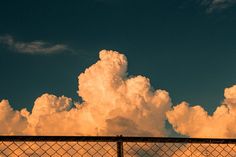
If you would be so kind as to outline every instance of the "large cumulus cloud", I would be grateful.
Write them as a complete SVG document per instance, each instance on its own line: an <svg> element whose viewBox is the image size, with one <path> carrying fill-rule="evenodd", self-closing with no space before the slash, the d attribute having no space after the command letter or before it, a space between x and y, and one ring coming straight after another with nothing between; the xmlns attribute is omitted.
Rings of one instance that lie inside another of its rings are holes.
<svg viewBox="0 0 236 157"><path fill-rule="evenodd" d="M127 73L127 60L124 55L114 51L108 51L104 50L99 53L99 61L87 69L86 69L84 73L80 74L78 78L79 82L78 91L79 96L84 100L80 103L74 103L71 98L68 98L64 96L59 97L49 94L44 94L35 100L32 112L28 112L25 108L21 111L14 111L10 106L7 100L3 100L0 105L0 134L16 134L39 135L118 135L116 134L131 135L165 136L165 112L171 107L171 100L167 91L161 90L153 90L150 84L150 80L143 76L137 76L129 77Z"/></svg>
<svg viewBox="0 0 236 157"><path fill-rule="evenodd" d="M158 89L154 90L152 87L149 79L143 76L129 76L127 70L128 61L125 55L112 51L102 50L99 54L99 60L88 68L78 76L78 95L82 98L83 102L75 102L70 98L63 96L59 97L51 94L46 93L36 99L34 103L32 111L28 111L24 109L18 111L13 109L7 100L0 101L0 134L17 135L21 134L28 135L120 135L118 134L137 136L166 136L167 132L165 128L165 123L166 117L177 133L191 137L236 137L236 129L235 125L236 119L236 85L225 89L224 94L225 98L222 103L211 116L200 105L191 107L187 102L183 102L175 106L171 109L171 99L167 91Z"/></svg>
<svg viewBox="0 0 236 157"><path fill-rule="evenodd" d="M165 112L170 108L170 98L167 92L163 90L152 90L149 79L142 76L130 77L132 78L127 77L127 61L125 56L113 51L100 51L100 61L88 68L84 73L79 76L79 95L86 101L88 110L91 111L92 118L100 131L109 134L117 133L117 130L113 129L109 126L123 130L124 133L132 135L142 134L157 135L164 135L164 128ZM128 122L130 125L127 126Z"/></svg>

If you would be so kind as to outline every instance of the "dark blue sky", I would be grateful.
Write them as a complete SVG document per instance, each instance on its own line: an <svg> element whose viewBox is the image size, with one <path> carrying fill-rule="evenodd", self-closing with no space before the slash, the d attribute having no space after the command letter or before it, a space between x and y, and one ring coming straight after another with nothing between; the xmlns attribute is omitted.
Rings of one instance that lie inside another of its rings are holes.
<svg viewBox="0 0 236 157"><path fill-rule="evenodd" d="M170 94L175 105L184 100L193 105L200 104L211 113L223 99L223 89L236 84L236 8L232 2L225 0L220 4L214 5L213 0L149 0L145 1L117 0L108 0L44 1L13 1L0 1L0 37L8 36L14 37L14 42L29 43L33 41L39 41L47 43L67 45L68 48L59 53L47 54L30 54L11 45L1 42L0 49L0 99L7 98L16 109L24 107L31 108L36 97L46 92L60 96L65 95L77 99L77 76L98 59L98 52L103 49L112 49L123 53L127 56L129 63L128 71L130 75L140 74L149 77L154 88L166 89Z"/></svg>

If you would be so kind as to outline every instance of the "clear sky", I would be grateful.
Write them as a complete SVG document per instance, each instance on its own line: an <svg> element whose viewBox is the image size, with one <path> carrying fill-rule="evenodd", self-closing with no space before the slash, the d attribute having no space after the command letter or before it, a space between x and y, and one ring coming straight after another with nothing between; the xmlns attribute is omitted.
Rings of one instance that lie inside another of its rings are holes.
<svg viewBox="0 0 236 157"><path fill-rule="evenodd" d="M46 92L60 96L64 95L77 100L77 76L92 64L98 60L98 52L103 49L115 50L125 54L129 60L128 71L130 75L143 75L150 78L153 87L167 90L170 94L174 105L184 100L192 105L201 104L210 114L223 99L224 88L234 85L236 81L236 9L235 0L148 0L144 1L136 0L94 0L46 1L12 0L12 1L0 1L0 99L8 99L15 109L24 107L31 108L35 99L40 95Z"/></svg>

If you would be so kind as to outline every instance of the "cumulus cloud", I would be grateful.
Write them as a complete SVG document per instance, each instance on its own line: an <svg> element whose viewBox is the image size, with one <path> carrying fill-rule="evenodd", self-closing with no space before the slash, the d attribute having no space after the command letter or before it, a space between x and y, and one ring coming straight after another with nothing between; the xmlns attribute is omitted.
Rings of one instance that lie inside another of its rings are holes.
<svg viewBox="0 0 236 157"><path fill-rule="evenodd" d="M143 76L135 76L129 77L127 73L127 60L124 55L114 51L110 51L102 50L99 55L100 59L83 73L79 75L78 95L84 100L80 103L73 103L72 99L64 96L59 97L49 94L44 94L35 100L32 112L29 112L25 109L21 111L13 111L13 110L5 99L2 104L6 107L0 107L1 118L0 121L4 121L6 123L0 123L1 134L16 134L39 135L115 135L119 134L136 136L134 135L161 136L166 135L165 126L165 121L166 119L165 112L169 110L171 105L171 100L167 91L161 90L155 90L151 87L150 80ZM8 123L13 125L7 126ZM17 130L14 130L14 125Z"/></svg>
<svg viewBox="0 0 236 157"><path fill-rule="evenodd" d="M129 78L127 76L127 61L125 56L113 51L100 51L100 61L93 65L82 74L79 77L79 89L78 93L85 101L88 105L89 110L91 110L93 114L100 115L99 118L94 119L98 125L99 130L106 132L107 128L107 121L109 118L109 124L118 125L115 127L122 127L121 124L122 118L131 120L129 122L135 124L139 130L135 130L138 132L148 133L154 135L163 135L165 131L164 130L164 123L165 117L164 113L169 109L170 105L170 97L166 91L160 90L153 91L151 87L150 82L148 78L142 76L138 76ZM109 134L110 132L105 133ZM96 117L98 116L92 115Z"/></svg>
<svg viewBox="0 0 236 157"><path fill-rule="evenodd" d="M42 41L23 42L17 41L11 36L9 35L5 35L7 36L0 36L0 43L7 45L9 48L15 51L20 53L35 54L52 54L60 52L67 50L69 50L68 46L63 44L52 44Z"/></svg>
<svg viewBox="0 0 236 157"><path fill-rule="evenodd" d="M8 101L9 100L2 100L0 103L0 134L12 135L17 134L21 134L21 132L27 125L27 120L25 116L19 111L14 111L12 107L10 105ZM24 113L25 108L21 111Z"/></svg>
<svg viewBox="0 0 236 157"><path fill-rule="evenodd" d="M226 88L224 94L225 98L223 102L215 111L213 115L209 115L201 106L196 106L190 107L188 103L184 102L174 107L172 111L168 111L167 114L168 121L173 125L173 127L178 133L192 137L207 137L228 138L232 138L236 136L236 128L235 124L236 120L236 85L229 88Z"/></svg>
<svg viewBox="0 0 236 157"><path fill-rule="evenodd" d="M203 0L202 3L203 5L207 7L207 12L210 13L217 10L223 10L232 6L235 4L236 4L236 0Z"/></svg>
<svg viewBox="0 0 236 157"><path fill-rule="evenodd" d="M88 68L78 76L78 94L83 100L81 103L75 102L70 98L64 96L58 97L51 94L43 94L35 100L31 113L25 109L18 111L13 109L7 100L0 101L0 134L22 135L116 135L120 134L134 136L166 136L167 132L165 128L165 120L167 119L173 127L175 131L183 135L194 137L221 137L223 138L236 136L236 129L235 125L236 117L236 85L225 89L224 94L225 98L222 103L211 116L200 106L190 106L187 102L183 102L171 109L171 99L167 91L158 89L154 90L152 87L149 79L143 76L128 76L127 69L128 64L127 59L123 54L113 51L102 50L99 54L99 60Z"/></svg>

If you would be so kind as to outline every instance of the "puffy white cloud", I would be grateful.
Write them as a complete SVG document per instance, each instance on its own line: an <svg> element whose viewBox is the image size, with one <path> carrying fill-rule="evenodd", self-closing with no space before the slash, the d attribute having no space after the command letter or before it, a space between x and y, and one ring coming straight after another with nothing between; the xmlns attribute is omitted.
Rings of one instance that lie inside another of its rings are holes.
<svg viewBox="0 0 236 157"><path fill-rule="evenodd" d="M128 135L138 135L161 136L166 135L165 126L165 122L166 118L165 113L171 106L171 100L167 91L161 90L152 90L149 79L143 76L138 76L128 77L127 70L127 60L124 55L114 51L108 51L104 50L99 53L100 60L96 63L87 69L77 78L79 79L78 94L83 98L83 103L74 105L71 99L64 96L58 97L49 94L45 94L36 99L33 109L31 113L24 109L23 111L1 110L6 113L2 115L6 125L11 118L8 118L9 114L18 115L21 117L14 126L18 127L18 123L24 123L19 132L15 131L14 134L47 135L115 135L119 134ZM11 125L8 129L4 129L1 133L9 134L12 127ZM6 126L0 123L0 128L5 128Z"/></svg>
<svg viewBox="0 0 236 157"><path fill-rule="evenodd" d="M17 52L31 54L51 54L61 52L67 50L69 50L68 46L63 44L55 44L55 45L42 41L23 42L15 41L13 37L9 35L5 35L7 36L0 36L0 43L7 45L9 48L14 50Z"/></svg>
<svg viewBox="0 0 236 157"><path fill-rule="evenodd" d="M208 137L227 138L231 138L236 136L236 128L235 124L236 120L236 112L235 108L236 104L236 85L229 88L226 88L224 93L225 99L222 104L218 107L217 108L213 114L214 115L208 115L208 113L200 106L196 106L190 107L187 102L182 102L182 103L174 107L172 111L168 111L167 114L168 121L173 125L173 127L178 133L192 137Z"/></svg>

